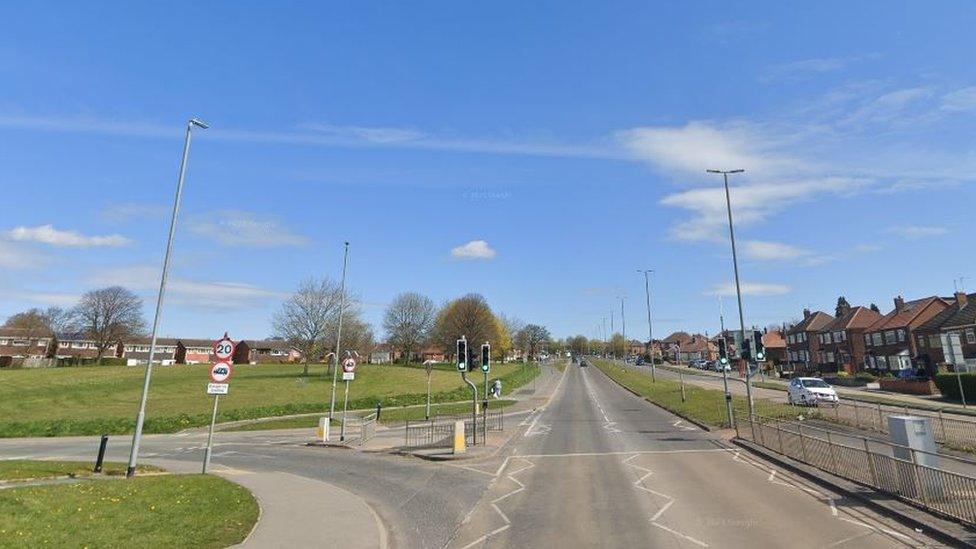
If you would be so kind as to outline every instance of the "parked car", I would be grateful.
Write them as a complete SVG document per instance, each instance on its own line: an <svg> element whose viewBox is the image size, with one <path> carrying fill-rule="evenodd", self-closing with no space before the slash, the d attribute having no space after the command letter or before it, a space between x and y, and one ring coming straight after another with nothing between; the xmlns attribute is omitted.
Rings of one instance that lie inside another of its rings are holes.
<svg viewBox="0 0 976 549"><path fill-rule="evenodd" d="M800 377L792 380L788 386L788 400L790 404L795 404L813 406L818 406L825 403L835 407L839 402L839 398L834 388L820 378L804 377Z"/></svg>
<svg viewBox="0 0 976 549"><path fill-rule="evenodd" d="M712 362L712 369L717 372L722 372L723 370L729 373L732 369L731 366L728 362L724 365L718 360Z"/></svg>
<svg viewBox="0 0 976 549"><path fill-rule="evenodd" d="M689 364L690 367L697 369L705 369L707 366L707 361L700 359L695 359L697 360L692 360Z"/></svg>

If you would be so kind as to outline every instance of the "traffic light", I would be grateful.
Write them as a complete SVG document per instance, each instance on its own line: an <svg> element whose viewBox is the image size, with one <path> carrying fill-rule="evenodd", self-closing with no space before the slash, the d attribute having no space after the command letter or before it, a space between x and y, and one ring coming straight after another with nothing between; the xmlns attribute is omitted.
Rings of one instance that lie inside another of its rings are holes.
<svg viewBox="0 0 976 549"><path fill-rule="evenodd" d="M459 372L466 372L468 368L467 364L468 360L467 341L463 338L457 340L457 361L456 365Z"/></svg>
<svg viewBox="0 0 976 549"><path fill-rule="evenodd" d="M483 372L488 373L490 369L490 343L484 343L481 347L481 369Z"/></svg>
<svg viewBox="0 0 976 549"><path fill-rule="evenodd" d="M757 362L761 362L765 361L765 353L764 346L762 340L762 332L758 330L754 330L753 335L753 340L755 348L755 356Z"/></svg>
<svg viewBox="0 0 976 549"><path fill-rule="evenodd" d="M718 340L718 344L719 360L721 365L727 365L729 362L728 353L726 343L724 336Z"/></svg>
<svg viewBox="0 0 976 549"><path fill-rule="evenodd" d="M752 356L752 351L751 353L752 346L751 342L741 331L736 333L737 345L739 352L738 358L743 359L748 362L751 360Z"/></svg>

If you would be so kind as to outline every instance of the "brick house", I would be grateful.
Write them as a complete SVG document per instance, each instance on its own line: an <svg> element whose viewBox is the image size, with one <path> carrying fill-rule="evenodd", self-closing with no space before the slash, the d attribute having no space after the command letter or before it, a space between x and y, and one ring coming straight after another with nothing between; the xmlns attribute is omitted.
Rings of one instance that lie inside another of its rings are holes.
<svg viewBox="0 0 976 549"><path fill-rule="evenodd" d="M902 370L918 367L916 357L918 356L916 330L926 322L952 306L948 300L933 296L906 302L900 295L894 298L894 309L867 328L863 335L866 351L864 368L881 371Z"/></svg>
<svg viewBox="0 0 976 549"><path fill-rule="evenodd" d="M787 346L783 331L777 330L770 330L762 335L762 343L765 350L766 357L766 361L774 365L783 364L786 360L786 348Z"/></svg>
<svg viewBox="0 0 976 549"><path fill-rule="evenodd" d="M881 318L881 314L869 308L861 306L851 307L846 301L838 306L840 315L821 329L817 335L820 348L818 352L820 370L830 372L845 371L851 374L864 364L865 348L863 335L867 329Z"/></svg>
<svg viewBox="0 0 976 549"><path fill-rule="evenodd" d="M1 327L0 332L0 357L19 358L44 358L48 356L53 336L50 332L36 332L30 333L22 329Z"/></svg>
<svg viewBox="0 0 976 549"><path fill-rule="evenodd" d="M140 337L138 338L133 338L121 344L122 350L121 358L125 358L130 366L146 364L149 360L149 355L151 343L151 338L147 337ZM177 363L176 357L179 340L175 338L163 338L157 337L153 360L154 364L171 365Z"/></svg>
<svg viewBox="0 0 976 549"><path fill-rule="evenodd" d="M680 355L680 362L686 362L697 360L714 360L718 358L718 346L706 336L699 334L689 335L683 332L671 335L683 334L687 338L680 336L674 338L672 343L665 343L665 352L674 356L673 346L677 344Z"/></svg>
<svg viewBox="0 0 976 549"><path fill-rule="evenodd" d="M916 361L919 366L924 367L929 374L933 374L947 363L944 346L943 335L958 334L963 357L967 362L976 361L976 293L968 294L958 291L949 302L949 306L916 328L912 339L916 347Z"/></svg>
<svg viewBox="0 0 976 549"><path fill-rule="evenodd" d="M831 315L821 311L812 312L808 309L803 309L804 318L786 331L786 356L788 364L792 365L794 369L799 368L806 370L814 370L820 368L820 343L819 332L836 319Z"/></svg>
<svg viewBox="0 0 976 549"><path fill-rule="evenodd" d="M676 345L680 350L690 343L692 336L686 332L680 331L671 334L661 341L663 354L664 358L672 362L676 362L679 358L676 354L675 349Z"/></svg>
<svg viewBox="0 0 976 549"><path fill-rule="evenodd" d="M213 352L214 340L204 339L188 339L180 338L177 342L177 347L174 359L177 364L188 364L211 363L215 362L216 358Z"/></svg>
<svg viewBox="0 0 976 549"><path fill-rule="evenodd" d="M235 364L282 363L295 362L301 360L301 353L292 347L287 341L278 339L268 340L242 340L238 342L231 360Z"/></svg>

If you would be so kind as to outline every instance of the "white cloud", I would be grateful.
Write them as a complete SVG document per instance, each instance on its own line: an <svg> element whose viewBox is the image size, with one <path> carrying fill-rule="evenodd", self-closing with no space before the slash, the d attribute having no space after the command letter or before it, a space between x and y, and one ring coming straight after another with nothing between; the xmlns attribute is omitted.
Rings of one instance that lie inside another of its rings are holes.
<svg viewBox="0 0 976 549"><path fill-rule="evenodd" d="M765 70L759 80L767 82L783 79L795 79L807 74L819 74L838 71L858 62L879 57L877 54L859 56L811 58L788 62L774 65Z"/></svg>
<svg viewBox="0 0 976 549"><path fill-rule="evenodd" d="M418 140L428 136L422 132L405 128L385 127L342 126L320 123L309 123L302 126L306 129L312 130L323 134L360 139L373 143L384 144Z"/></svg>
<svg viewBox="0 0 976 549"><path fill-rule="evenodd" d="M903 226L890 227L887 232L901 236L908 239L914 239L937 236L943 235L948 232L947 228L939 226L926 226L907 225Z"/></svg>
<svg viewBox="0 0 976 549"><path fill-rule="evenodd" d="M6 241L0 239L0 268L12 270L19 269L25 269L38 267L46 262L46 257L36 252L24 248Z"/></svg>
<svg viewBox="0 0 976 549"><path fill-rule="evenodd" d="M789 159L770 152L771 145L755 129L743 124L720 126L712 123L699 121L676 127L640 127L618 132L617 137L623 146L633 154L634 158L649 162L662 169L702 174L708 169L732 169L743 168L764 170L791 162Z"/></svg>
<svg viewBox="0 0 976 549"><path fill-rule="evenodd" d="M190 231L198 235L208 238L226 246L276 247L285 246L300 246L309 243L307 238L292 232L274 220L260 217L250 212L231 210L225 210L213 213L194 216L188 223Z"/></svg>
<svg viewBox="0 0 976 549"><path fill-rule="evenodd" d="M772 283L752 283L746 282L740 284L742 295L755 296L775 296L784 295L791 292L791 288L787 285ZM736 295L735 285L731 282L727 283L714 285L711 289L704 293L707 295L727 297Z"/></svg>
<svg viewBox="0 0 976 549"><path fill-rule="evenodd" d="M187 307L209 309L237 309L257 306L271 299L281 299L288 296L283 293L265 289L247 283L218 281L200 281L171 275L167 283L167 300ZM152 295L158 288L160 273L159 267L149 266L133 266L129 267L102 270L95 274L90 281L93 285L119 285L135 291L148 292Z"/></svg>
<svg viewBox="0 0 976 549"><path fill-rule="evenodd" d="M51 224L34 227L28 227L20 226L6 232L6 237L14 241L27 242L36 242L61 247L120 247L131 243L130 239L120 235L92 236L85 236L75 231L55 229Z"/></svg>
<svg viewBox="0 0 976 549"><path fill-rule="evenodd" d="M26 292L21 296L30 301L41 303L54 306L71 307L77 304L81 295L70 293L48 292Z"/></svg>
<svg viewBox="0 0 976 549"><path fill-rule="evenodd" d="M793 260L809 256L809 251L788 244L768 241L751 240L743 241L743 250L745 257L752 259L773 261L782 260Z"/></svg>
<svg viewBox="0 0 976 549"><path fill-rule="evenodd" d="M486 241L482 240L473 240L460 246L456 247L451 250L451 254L454 258L467 260L472 259L493 259L496 255L496 251L490 247Z"/></svg>
<svg viewBox="0 0 976 549"><path fill-rule="evenodd" d="M127 203L128 202L117 203L113 202L105 205L99 213L99 217L104 221L111 223L122 223L134 220L151 219L160 219L164 218L171 208L161 204Z"/></svg>
<svg viewBox="0 0 976 549"><path fill-rule="evenodd" d="M951 91L942 97L942 109L951 112L976 111L976 86Z"/></svg>

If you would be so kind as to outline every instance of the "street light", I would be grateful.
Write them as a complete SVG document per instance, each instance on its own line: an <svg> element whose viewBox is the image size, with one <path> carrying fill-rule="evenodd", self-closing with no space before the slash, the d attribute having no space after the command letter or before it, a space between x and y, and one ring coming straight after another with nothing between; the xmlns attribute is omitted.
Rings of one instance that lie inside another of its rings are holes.
<svg viewBox="0 0 976 549"><path fill-rule="evenodd" d="M644 270L638 269L637 272L644 274L645 282L645 288L648 326L649 340L649 351L651 366L652 382L656 382L656 375L653 351L653 338L650 302L649 281L649 274L654 272L654 269Z"/></svg>
<svg viewBox="0 0 976 549"><path fill-rule="evenodd" d="M743 347L746 343L744 318L740 283L734 234L730 195L728 180L728 175L733 174L742 173L746 170L741 169L729 170L723 170L707 169L707 173L719 174L723 175L725 194L726 198L731 247L733 259L734 275L740 322L740 334ZM750 379L749 365L747 362L746 375L746 384L749 416L751 422L753 414L753 402Z"/></svg>
<svg viewBox="0 0 976 549"><path fill-rule="evenodd" d="M165 253L160 283L155 310L152 330L148 361L144 378L144 384L131 447L126 476L131 478L135 473L145 416L145 412L150 384L152 368L156 347L158 329L171 256L174 237L184 184L193 127L208 129L209 125L196 118L191 118L187 123L183 151L179 171L178 181Z"/></svg>
<svg viewBox="0 0 976 549"><path fill-rule="evenodd" d="M342 324L345 302L345 284L349 243L345 241L343 263L340 288L340 297L336 344L333 371L329 414L328 419L330 426L334 416L336 387L337 379L337 371L339 366L340 346L341 342Z"/></svg>

